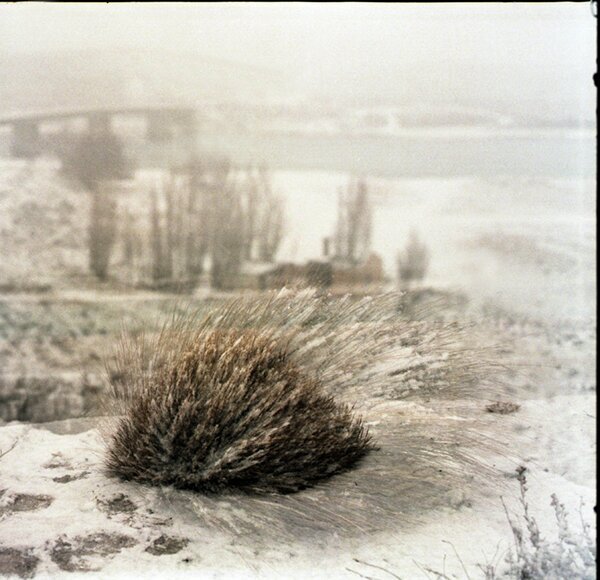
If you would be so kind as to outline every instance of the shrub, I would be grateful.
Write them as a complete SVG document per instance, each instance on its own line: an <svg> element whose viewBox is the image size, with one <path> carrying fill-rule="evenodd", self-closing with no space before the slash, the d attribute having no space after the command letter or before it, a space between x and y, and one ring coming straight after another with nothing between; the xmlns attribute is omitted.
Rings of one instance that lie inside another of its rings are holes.
<svg viewBox="0 0 600 580"><path fill-rule="evenodd" d="M558 538L550 540L543 537L535 519L530 513L526 497L527 490L526 467L519 467L516 472L520 487L520 501L523 511L525 529L510 517L506 510L507 517L513 534L515 546L514 552L509 553L507 560L509 567L503 576L520 580L591 580L596 578L596 547L591 538L589 525L581 519L581 531L576 531L571 528L567 520L567 511L556 495L552 493L551 502L558 527Z"/></svg>
<svg viewBox="0 0 600 580"><path fill-rule="evenodd" d="M426 246L420 242L418 235L413 229L410 234L409 240L404 252L398 255L397 260L397 266L398 278L401 285L409 287L413 281L420 281L424 279L429 265L429 253Z"/></svg>

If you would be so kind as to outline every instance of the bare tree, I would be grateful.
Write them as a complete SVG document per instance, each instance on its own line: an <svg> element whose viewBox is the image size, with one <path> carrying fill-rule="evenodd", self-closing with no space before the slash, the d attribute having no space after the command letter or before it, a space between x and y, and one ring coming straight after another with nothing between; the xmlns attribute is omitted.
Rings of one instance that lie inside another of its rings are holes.
<svg viewBox="0 0 600 580"><path fill-rule="evenodd" d="M182 181L180 176L171 174L166 184L165 192L167 207L168 252L172 277L176 279L186 276L185 267L185 255L184 251L186 211L184 197L188 192L182 187Z"/></svg>
<svg viewBox="0 0 600 580"><path fill-rule="evenodd" d="M248 167L245 173L245 178L243 182L243 194L244 200L245 222L244 259L249 262L255 258L256 244L259 235L261 214L261 192L259 188L260 182L259 183L260 175L256 175L256 171L252 168Z"/></svg>
<svg viewBox="0 0 600 580"><path fill-rule="evenodd" d="M139 280L139 275L138 268L141 262L143 250L143 241L138 229L138 225L134 216L131 211L127 209L124 214L121 232L121 236L123 247L123 262L130 282L134 283Z"/></svg>
<svg viewBox="0 0 600 580"><path fill-rule="evenodd" d="M155 190L151 194L150 230L152 265L152 278L156 281L173 280L184 274L188 280L195 280L203 271L205 259L210 258L211 267L210 280L213 288L224 289L234 286L243 263L250 260L273 261L283 236L283 199L273 192L266 168L239 170L233 167L227 159L217 158L200 161L194 160L184 166L172 170L171 178L164 188L164 201Z"/></svg>
<svg viewBox="0 0 600 580"><path fill-rule="evenodd" d="M118 138L108 130L85 133L80 137L68 156L63 161L63 170L77 179L91 194L89 233L89 268L100 279L106 279L117 229L116 199L102 187L102 183L109 180L120 179L126 176L126 164L122 146Z"/></svg>
<svg viewBox="0 0 600 580"><path fill-rule="evenodd" d="M127 176L127 165L122 144L116 135L109 130L86 132L77 139L69 153L63 161L63 171L79 180L88 190L96 189L99 183L108 180L121 179Z"/></svg>
<svg viewBox="0 0 600 580"><path fill-rule="evenodd" d="M212 221L214 225L211 243L211 259L212 263L211 276L211 284L214 289L227 289L235 285L237 276L243 263L245 235L244 228L245 217L241 201L240 191L236 184L230 171L225 172L221 169L216 175L218 187L214 189L211 198L211 209Z"/></svg>
<svg viewBox="0 0 600 580"><path fill-rule="evenodd" d="M164 270L163 274L165 278L172 279L174 274L173 265L176 239L175 222L176 203L175 196L175 191L170 182L164 190L164 194L166 206L165 234L164 247Z"/></svg>
<svg viewBox="0 0 600 580"><path fill-rule="evenodd" d="M355 265L365 260L369 254L371 242L372 220L372 211L368 188L366 182L361 180L352 180L346 189L341 189L338 194L338 212L336 228L334 237L336 257Z"/></svg>
<svg viewBox="0 0 600 580"><path fill-rule="evenodd" d="M89 245L89 266L91 271L101 280L105 280L108 276L108 272L112 250L116 237L117 226L116 219L116 203L114 199L111 195L106 193L102 194L98 191L92 191L88 241Z"/></svg>
<svg viewBox="0 0 600 580"><path fill-rule="evenodd" d="M126 267L130 269L133 267L135 247L135 229L133 216L129 210L127 210L124 217L122 230L123 250L123 261Z"/></svg>
<svg viewBox="0 0 600 580"><path fill-rule="evenodd" d="M187 275L192 279L197 277L203 273L205 261L209 248L211 233L210 201L211 193L211 184L207 174L207 167L199 159L193 158L187 166L187 208L185 242L185 261Z"/></svg>
<svg viewBox="0 0 600 580"><path fill-rule="evenodd" d="M152 267L152 279L156 282L163 278L164 265L163 264L163 240L160 216L158 205L158 196L157 192L154 188L151 193L151 213L150 217L151 223L151 229L150 233L151 243Z"/></svg>
<svg viewBox="0 0 600 580"><path fill-rule="evenodd" d="M258 244L258 257L260 261L269 262L273 262L284 235L284 203L282 197L273 192L270 177L267 169L264 166L258 169L259 211L257 238Z"/></svg>
<svg viewBox="0 0 600 580"><path fill-rule="evenodd" d="M397 266L398 278L401 285L407 288L414 282L423 280L426 274L429 263L429 253L426 245L421 242L417 233L415 230L411 230L408 243L403 253L400 253L397 258Z"/></svg>

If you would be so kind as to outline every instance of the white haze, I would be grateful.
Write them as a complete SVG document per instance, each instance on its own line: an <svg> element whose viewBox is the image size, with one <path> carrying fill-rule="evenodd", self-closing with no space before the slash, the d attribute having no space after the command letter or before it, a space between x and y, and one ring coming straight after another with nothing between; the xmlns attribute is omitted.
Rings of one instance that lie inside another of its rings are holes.
<svg viewBox="0 0 600 580"><path fill-rule="evenodd" d="M275 70L286 80L287 98L327 102L410 105L417 103L446 103L552 113L570 110L575 117L594 118L595 92L592 80L596 55L596 24L588 3L485 3L389 4L235 3L75 4L29 3L0 4L0 55L29 52L47 54L68 50L126 48L178 51Z"/></svg>

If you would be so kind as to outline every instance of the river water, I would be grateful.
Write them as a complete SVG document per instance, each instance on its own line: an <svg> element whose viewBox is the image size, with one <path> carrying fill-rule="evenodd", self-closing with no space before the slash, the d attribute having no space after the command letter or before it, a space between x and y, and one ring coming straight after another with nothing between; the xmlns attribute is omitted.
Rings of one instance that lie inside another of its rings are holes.
<svg viewBox="0 0 600 580"><path fill-rule="evenodd" d="M195 143L150 143L142 138L126 140L126 151L136 167L165 167L188 159L194 147L200 154L228 156L235 164L266 163L271 169L340 171L358 175L386 177L439 177L468 176L491 177L505 176L558 177L594 177L596 173L596 135L590 130L510 130L495 131L464 128L441 130L415 130L410 132L393 134L333 134L233 131L200 131ZM11 135L3 130L0 134L0 157L9 156Z"/></svg>
<svg viewBox="0 0 600 580"><path fill-rule="evenodd" d="M488 132L439 132L423 131L402 135L314 135L306 134L222 132L199 134L198 145L201 152L225 154L238 163L264 162L273 169L345 171L350 173L384 177L437 177L470 176L493 177L501 176L590 177L595 175L596 144L594 135L590 132L527 131L494 133Z"/></svg>

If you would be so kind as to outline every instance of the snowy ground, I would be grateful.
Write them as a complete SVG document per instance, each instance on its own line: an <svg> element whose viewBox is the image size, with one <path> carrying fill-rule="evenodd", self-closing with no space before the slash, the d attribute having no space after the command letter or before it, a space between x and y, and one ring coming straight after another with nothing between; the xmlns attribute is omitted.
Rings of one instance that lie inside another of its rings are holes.
<svg viewBox="0 0 600 580"><path fill-rule="evenodd" d="M519 514L513 462L501 457L494 459L501 481L489 481L489 488L465 488L427 502L427 492L408 486L404 512L396 512L397 522L392 528L382 521L375 521L357 504L350 524L331 520L324 499L330 500L338 494L352 494L352 478L360 478L361 470L335 483L327 498L310 491L293 497L266 499L267 506L254 500L227 497L217 500L169 490L154 490L105 478L101 473L101 442L95 429L72 435L53 433L64 427L64 423L42 428L17 424L2 428L0 443L4 449L17 440L17 446L3 458L0 532L3 545L20 550L22 562L33 557L38 574L54 576L66 571L87 571L94 577L150 575L176 577L202 573L202 577L300 578L313 577L351 578L357 572L379 579L386 576L368 565L381 565L404 579L423 577L422 568L443 570L451 577L466 578L454 547L473 578L480 577L476 564L492 563L501 569L502 558L512 543L499 495L503 495L510 511ZM557 492L571 514L571 524L577 527L581 500L585 519L591 522L594 497L592 462L593 419L583 422L592 402L590 396L527 402L514 418L504 419L512 441L514 455L523 457L529 467L529 504L544 534L556 535L550 505L550 494ZM550 436L548 432L548 416L557 417ZM389 492L403 487L391 479ZM574 438L568 423L579 425ZM570 447L574 439L580 450L575 454ZM425 472L420 487L429 479Z"/></svg>
<svg viewBox="0 0 600 580"><path fill-rule="evenodd" d="M583 519L592 522L595 499L595 350L596 338L595 265L596 249L594 183L581 180L491 180L469 179L419 179L373 182L376 198L373 245L392 275L396 252L405 244L410 228L416 228L432 254L427 285L453 298L446 314L476 321L478 331L502 346L507 397L522 406L515 414L501 415L478 410L482 429L495 433L501 449L485 459L497 469L484 485L473 483L440 495L437 486L427 487L428 474L413 488L391 478L387 489L375 489L365 505L358 505L346 524L331 519L326 501L350 501L360 468L335 483L325 497L311 491L260 505L229 498L214 500L166 490L153 490L108 479L101 472L102 445L93 419L33 425L12 422L0 428L0 451L15 447L0 459L0 574L36 572L40 577L86 571L86 577L146 577L267 578L392 578L437 578L428 568L459 578L482 577L478 564L493 563L499 568L513 541L500 498L515 512L520 514L514 468L520 464L528 466L530 508L546 535L556 535L550 497L554 491L567 506L573 527L577 529L581 499ZM114 335L121 317L138 320L161 310L145 301L133 308L129 302L103 300L89 304L80 288L48 295L0 297L0 344L4 368L17 373L34 364L42 374L88 367ZM333 232L337 188L346 183L346 175L317 172L278 172L274 177L276 188L286 196L291 227L281 258L300 260L319 256L322 236ZM361 401L367 417L379 431L420 410L394 401ZM398 498L385 518L369 518L369 506L381 506L379 495ZM82 256L66 253L55 268L78 269ZM27 272L26 251L10 267ZM293 519L292 534L278 534L279 524ZM6 212L1 223L11 232ZM7 208L11 202L5 194L0 201ZM77 246L68 238L60 247ZM369 461L383 461L375 454Z"/></svg>

